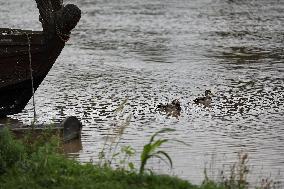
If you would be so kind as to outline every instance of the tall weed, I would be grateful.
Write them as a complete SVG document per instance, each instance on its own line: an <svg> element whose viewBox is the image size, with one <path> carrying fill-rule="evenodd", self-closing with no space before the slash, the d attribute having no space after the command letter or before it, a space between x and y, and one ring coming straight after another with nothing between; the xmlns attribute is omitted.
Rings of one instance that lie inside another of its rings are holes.
<svg viewBox="0 0 284 189"><path fill-rule="evenodd" d="M20 162L24 159L25 159L27 155L25 152L25 148L22 144L21 142L14 140L12 134L8 129L9 128L5 128L0 131L0 175L4 173L16 164Z"/></svg>
<svg viewBox="0 0 284 189"><path fill-rule="evenodd" d="M162 145L170 141L170 139L159 139L155 140L155 137L160 134L168 132L172 132L176 130L174 129L169 128L165 128L157 132L152 135L148 144L144 145L143 150L140 157L141 165L140 163L139 173L140 175L144 173L146 164L147 164L148 160L152 158L156 158L160 159L166 163L170 165L171 169L173 165L171 157L165 151L161 150L159 150ZM187 144L182 141L171 139L173 141L179 142L185 144L186 146Z"/></svg>

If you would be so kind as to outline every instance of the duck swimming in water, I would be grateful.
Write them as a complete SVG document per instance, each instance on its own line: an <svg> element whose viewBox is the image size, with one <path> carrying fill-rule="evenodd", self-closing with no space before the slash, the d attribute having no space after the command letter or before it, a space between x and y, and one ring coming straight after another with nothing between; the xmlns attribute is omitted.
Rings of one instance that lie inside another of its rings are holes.
<svg viewBox="0 0 284 189"><path fill-rule="evenodd" d="M212 101L212 97L213 95L211 91L210 90L206 90L205 92L205 96L203 97L199 97L194 100L195 104L201 104L205 106L206 107L210 107L210 105Z"/></svg>
<svg viewBox="0 0 284 189"><path fill-rule="evenodd" d="M161 103L157 106L156 110L157 110L161 111L166 112L167 115L170 116L176 117L176 118L180 116L181 108L180 102L179 99L177 99L173 100L170 104L166 103L168 104L161 104Z"/></svg>

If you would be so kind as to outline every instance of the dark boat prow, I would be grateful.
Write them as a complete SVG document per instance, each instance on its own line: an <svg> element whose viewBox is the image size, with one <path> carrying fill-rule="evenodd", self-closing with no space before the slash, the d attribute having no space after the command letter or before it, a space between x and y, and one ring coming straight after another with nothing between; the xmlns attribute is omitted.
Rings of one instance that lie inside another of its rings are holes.
<svg viewBox="0 0 284 189"><path fill-rule="evenodd" d="M0 28L0 117L21 112L31 98L33 94L32 86L36 90L46 76L64 47L66 42L69 38L70 32L77 24L81 17L81 10L75 5L69 4L63 7L61 0L54 0L50 1L46 0L36 0L37 6L39 10L43 31L34 31L4 28Z"/></svg>

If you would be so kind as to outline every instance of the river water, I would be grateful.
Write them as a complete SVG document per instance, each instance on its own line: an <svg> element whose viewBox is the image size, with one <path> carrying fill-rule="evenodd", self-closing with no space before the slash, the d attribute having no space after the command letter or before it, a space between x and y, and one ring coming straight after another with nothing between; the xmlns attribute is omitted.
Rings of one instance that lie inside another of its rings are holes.
<svg viewBox="0 0 284 189"><path fill-rule="evenodd" d="M106 134L115 135L118 126L125 124L124 119L131 114L131 120L120 140L120 146L130 145L137 151L132 160L138 165L140 151L153 133L163 128L173 128L177 130L162 136L184 141L191 146L170 142L162 148L169 153L173 161L172 171L163 162L154 159L150 161L149 167L160 173L172 174L199 184L204 177L203 172L206 166L210 175L214 177L222 169L228 169L237 159L237 154L242 151L249 154L250 179L253 183L259 182L261 178L271 177L275 181L284 182L284 24L284 1L276 0L149 0L93 0L67 2L76 4L83 10L82 18L56 63L35 94L38 122L43 123L57 121L69 115L74 115L81 119L84 125L82 136L82 149L71 154L81 162L98 161L98 155L106 139ZM29 0L0 0L0 27L24 28L36 30L41 29L38 19L37 10L34 2ZM154 110L159 103L167 103L178 97L182 107L181 115L177 118L168 116ZM211 109L197 106L192 103L195 98L203 94L206 89L210 89L214 95ZM33 114L31 102L22 113L10 117L24 123L31 123ZM118 107L122 107L122 112L114 112Z"/></svg>

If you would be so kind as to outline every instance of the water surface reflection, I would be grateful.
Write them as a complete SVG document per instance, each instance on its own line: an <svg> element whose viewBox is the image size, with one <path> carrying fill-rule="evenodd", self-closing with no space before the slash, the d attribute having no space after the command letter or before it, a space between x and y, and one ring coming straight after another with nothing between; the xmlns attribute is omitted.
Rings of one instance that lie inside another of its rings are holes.
<svg viewBox="0 0 284 189"><path fill-rule="evenodd" d="M165 147L173 158L174 164L173 173L197 183L203 179L203 167L214 158L215 170L221 169L223 164L231 164L236 157L237 152L244 150L249 153L251 166L253 166L251 180L256 182L261 176L270 174L278 180L284 181L283 167L284 137L283 122L284 98L283 35L283 20L284 2L277 0L266 1L262 0L243 1L221 0L179 0L173 1L163 0L121 0L117 1L90 0L86 1L74 1L84 12L82 19L71 40L47 77L36 93L36 100L39 122L57 121L68 115L75 115L81 118L84 124L82 143L83 148L78 154L78 159L83 162L98 158L98 153L103 146L105 137L118 120L123 120L125 116L117 116L114 110L127 99L123 115L133 114L131 123L121 141L122 145L132 145L139 153L151 134L162 128L169 127L177 130L174 134L168 135L191 144L191 148L170 143ZM12 23L12 27L34 26L30 21L13 20L16 17L21 18L20 14L11 16L7 10L19 8L23 5L17 0L12 4L6 4L0 7L2 13L0 19L5 25ZM156 106L160 103L167 103L176 98L180 99L182 111L179 119L168 117L155 111ZM211 109L204 109L193 104L193 100L207 89L211 89L215 95ZM12 116L26 123L32 120L31 104L29 104L23 113ZM153 160L150 165L162 173L169 170L160 162ZM31 17L37 14L35 9L27 14Z"/></svg>

